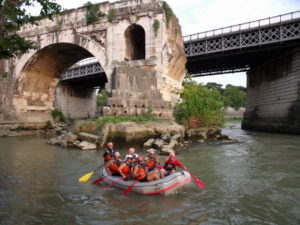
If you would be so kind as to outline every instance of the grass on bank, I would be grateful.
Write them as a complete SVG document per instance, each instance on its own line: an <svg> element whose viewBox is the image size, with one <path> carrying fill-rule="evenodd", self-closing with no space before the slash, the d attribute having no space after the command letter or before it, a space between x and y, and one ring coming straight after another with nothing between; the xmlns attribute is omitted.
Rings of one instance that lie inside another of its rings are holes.
<svg viewBox="0 0 300 225"><path fill-rule="evenodd" d="M75 131L76 133L83 132L99 135L104 127L107 123L130 122L142 123L147 122L152 122L159 121L158 119L154 117L151 113L146 113L140 115L136 117L130 116L110 116L97 118L93 118L88 120L82 121L78 121L75 126Z"/></svg>

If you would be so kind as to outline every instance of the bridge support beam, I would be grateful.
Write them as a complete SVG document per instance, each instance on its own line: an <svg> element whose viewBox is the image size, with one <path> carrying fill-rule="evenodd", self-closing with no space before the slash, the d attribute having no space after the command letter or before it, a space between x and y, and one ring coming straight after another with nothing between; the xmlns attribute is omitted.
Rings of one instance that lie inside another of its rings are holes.
<svg viewBox="0 0 300 225"><path fill-rule="evenodd" d="M96 113L96 89L90 88L72 86L72 85L66 83L62 83L57 87L55 95L55 104L54 102L55 107L61 110L65 116L69 119L84 119L92 117L95 117Z"/></svg>
<svg viewBox="0 0 300 225"><path fill-rule="evenodd" d="M300 134L300 48L296 48L277 57L265 63L254 68L247 72L247 97L246 110L242 124L243 129L262 131L280 132L289 133L295 133Z"/></svg>

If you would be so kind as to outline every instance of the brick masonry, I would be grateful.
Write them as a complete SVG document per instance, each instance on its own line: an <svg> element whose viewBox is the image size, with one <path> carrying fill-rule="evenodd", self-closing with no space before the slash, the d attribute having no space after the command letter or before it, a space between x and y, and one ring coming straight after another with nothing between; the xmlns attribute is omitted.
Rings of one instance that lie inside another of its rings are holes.
<svg viewBox="0 0 300 225"><path fill-rule="evenodd" d="M247 97L246 110L242 124L242 128L247 129L279 132L300 133L300 48L297 48L285 53L270 60L264 64L257 67L251 70L247 73Z"/></svg>

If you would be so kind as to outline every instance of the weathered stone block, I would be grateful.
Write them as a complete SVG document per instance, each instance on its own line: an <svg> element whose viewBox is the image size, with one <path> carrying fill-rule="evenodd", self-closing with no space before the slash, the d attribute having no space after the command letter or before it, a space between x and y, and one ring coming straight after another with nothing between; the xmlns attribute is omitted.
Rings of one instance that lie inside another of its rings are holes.
<svg viewBox="0 0 300 225"><path fill-rule="evenodd" d="M152 138L148 140L146 140L148 141L143 144L144 149L147 149L151 147L155 141L156 140Z"/></svg>
<svg viewBox="0 0 300 225"><path fill-rule="evenodd" d="M96 135L91 134L83 132L80 132L78 135L79 139L81 139L81 140L96 144L98 143L99 139L100 138Z"/></svg>
<svg viewBox="0 0 300 225"><path fill-rule="evenodd" d="M96 149L96 145L94 143L90 143L86 141L82 141L79 145L79 147L83 150L95 150Z"/></svg>

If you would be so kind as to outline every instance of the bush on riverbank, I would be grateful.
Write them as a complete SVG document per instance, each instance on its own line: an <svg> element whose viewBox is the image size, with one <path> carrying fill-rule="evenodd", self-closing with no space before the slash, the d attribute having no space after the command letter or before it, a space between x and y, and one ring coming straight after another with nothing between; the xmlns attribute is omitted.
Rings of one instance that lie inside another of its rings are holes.
<svg viewBox="0 0 300 225"><path fill-rule="evenodd" d="M118 116L110 117L112 116L96 118L88 120L82 121L77 122L75 126L75 133L84 132L99 135L101 132L106 123L130 122L138 122L136 123L151 122L158 121L151 113L149 109L149 112L138 116L137 117L129 116Z"/></svg>
<svg viewBox="0 0 300 225"><path fill-rule="evenodd" d="M177 122L183 125L187 128L206 127L218 127L222 126L224 120L223 107L222 97L219 91L215 89L210 90L201 84L199 84L195 81L190 78L186 78L183 84L184 90L182 94L181 93L182 102L178 104L176 110L175 115Z"/></svg>

